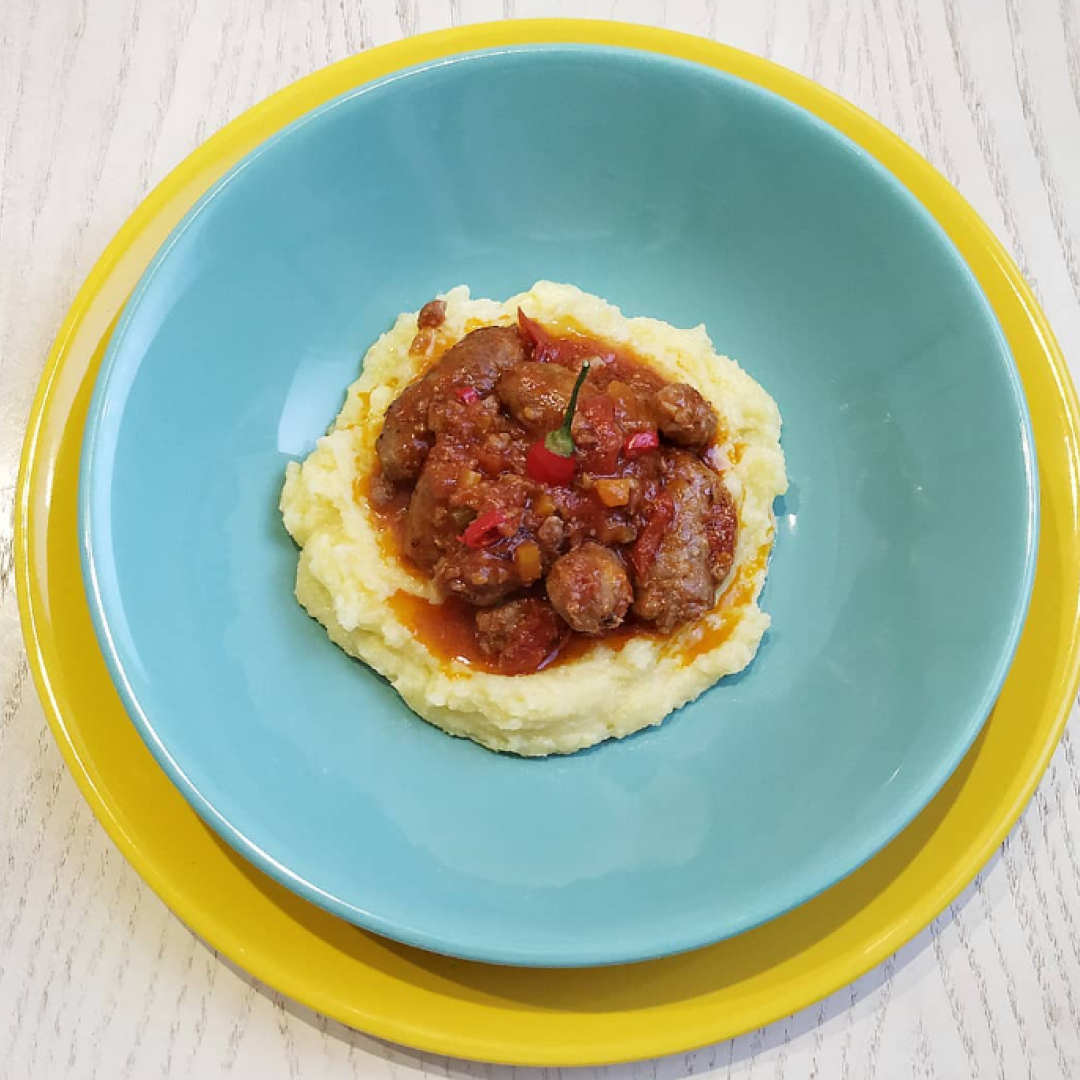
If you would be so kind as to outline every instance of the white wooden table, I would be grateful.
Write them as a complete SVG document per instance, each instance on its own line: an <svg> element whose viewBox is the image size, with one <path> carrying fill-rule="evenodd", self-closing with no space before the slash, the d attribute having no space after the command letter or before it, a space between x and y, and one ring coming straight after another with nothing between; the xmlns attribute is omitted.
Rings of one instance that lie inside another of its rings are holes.
<svg viewBox="0 0 1080 1080"><path fill-rule="evenodd" d="M223 123L293 79L355 51L453 23L526 15L580 15L657 23L734 44L806 73L878 117L930 159L969 199L1011 250L1044 305L1075 372L1080 372L1080 0L413 0L0 0L0 700L0 1079L70 1077L366 1077L412 1075L509 1077L509 1070L448 1060L381 1043L295 1005L223 961L186 930L130 869L99 827L63 767L32 687L19 634L13 582L11 517L18 453L30 402L49 344L75 291L110 237L154 183ZM1080 784L1074 723L1030 806L999 854L950 909L897 956L816 1007L728 1043L661 1061L595 1072L613 1077L681 1077L692 1073L759 1078L1080 1077Z"/></svg>

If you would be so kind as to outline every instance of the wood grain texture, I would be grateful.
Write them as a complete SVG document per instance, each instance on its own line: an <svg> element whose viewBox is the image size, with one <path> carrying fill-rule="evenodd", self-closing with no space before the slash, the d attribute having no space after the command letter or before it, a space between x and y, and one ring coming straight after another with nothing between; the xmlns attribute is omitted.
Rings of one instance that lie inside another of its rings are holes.
<svg viewBox="0 0 1080 1080"><path fill-rule="evenodd" d="M1080 4L1073 0L459 0L2 0L0 15L0 1078L104 1077L481 1077L499 1080L530 1072L463 1063L392 1047L298 1007L223 961L188 932L140 881L95 822L63 767L34 694L18 632L12 576L12 502L22 429L49 343L75 291L108 240L152 184L228 119L303 74L358 50L447 25L504 17L579 15L658 24L732 43L804 72L871 112L927 156L969 199L1011 250L1034 287L1069 358L1080 358ZM745 1078L1051 1078L1080 1076L1080 780L1073 725L1022 820L987 869L931 927L874 971L816 1006L764 1029L694 1054L588 1073L604 1080L672 1080L692 1074Z"/></svg>

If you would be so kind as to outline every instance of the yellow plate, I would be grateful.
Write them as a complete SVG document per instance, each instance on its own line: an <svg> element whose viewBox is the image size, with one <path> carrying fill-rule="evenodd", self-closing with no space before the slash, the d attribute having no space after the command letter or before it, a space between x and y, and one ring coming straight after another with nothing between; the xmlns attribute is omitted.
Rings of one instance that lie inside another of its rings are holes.
<svg viewBox="0 0 1080 1080"><path fill-rule="evenodd" d="M20 472L17 509L17 579L28 652L48 718L69 766L97 816L146 881L191 928L252 974L307 1005L376 1035L439 1053L511 1063L584 1065L678 1052L758 1027L807 1005L857 977L910 939L955 897L999 844L1030 796L1059 738L1077 685L1080 624L1077 399L1042 313L1007 255L963 199L922 159L865 114L799 76L737 51L683 35L609 23L542 21L479 26L424 36L356 56L304 79L240 117L191 156L151 194L104 252L64 322L35 401ZM903 834L862 869L815 900L764 927L700 951L638 966L567 972L497 968L433 956L360 932L273 883L215 838L161 773L122 709L96 645L83 593L76 538L76 490L81 438L90 391L116 315L160 242L202 191L257 143L314 106L367 80L444 55L488 47L555 40L638 47L708 64L780 93L835 126L893 171L938 219L967 260L994 307L1021 371L1033 418L1040 468L1043 525L1030 616L1001 698L975 746L941 793Z"/></svg>

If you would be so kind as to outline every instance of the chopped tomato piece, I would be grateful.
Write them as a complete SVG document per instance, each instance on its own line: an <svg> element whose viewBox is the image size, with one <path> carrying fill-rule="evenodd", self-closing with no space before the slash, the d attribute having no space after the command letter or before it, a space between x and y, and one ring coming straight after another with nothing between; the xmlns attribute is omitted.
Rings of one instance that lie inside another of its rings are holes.
<svg viewBox="0 0 1080 1080"><path fill-rule="evenodd" d="M462 535L462 539L466 546L475 549L487 547L494 543L501 538L501 526L505 524L506 518L501 512L492 510L481 514L468 525Z"/></svg>
<svg viewBox="0 0 1080 1080"><path fill-rule="evenodd" d="M629 557L635 571L639 576L647 571L655 559L664 535L674 518L674 505L670 495L662 491L653 505L652 512L645 526L631 550Z"/></svg>
<svg viewBox="0 0 1080 1080"><path fill-rule="evenodd" d="M641 431L633 434L627 438L623 447L623 452L626 458L631 460L644 454L658 449L660 444L659 437L656 431Z"/></svg>
<svg viewBox="0 0 1080 1080"><path fill-rule="evenodd" d="M558 345L556 340L541 326L525 314L519 306L518 311L518 322L519 332L525 345L532 348L532 359L538 362L549 362L555 360L558 354Z"/></svg>

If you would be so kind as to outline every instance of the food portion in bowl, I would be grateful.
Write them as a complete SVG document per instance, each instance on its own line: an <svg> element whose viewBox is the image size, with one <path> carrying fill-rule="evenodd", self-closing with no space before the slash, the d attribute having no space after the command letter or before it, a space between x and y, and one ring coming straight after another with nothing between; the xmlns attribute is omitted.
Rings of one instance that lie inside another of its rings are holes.
<svg viewBox="0 0 1080 1080"><path fill-rule="evenodd" d="M778 409L768 394L731 360L716 354L703 327L683 331L653 319L626 318L613 305L570 286L543 282L503 303L472 299L464 286L404 316L373 345L334 425L303 464L290 463L280 504L286 527L301 548L295 595L338 645L388 678L414 711L441 728L495 750L533 756L575 751L650 726L752 660L770 620L757 606L774 535L773 500L787 488Z"/></svg>

